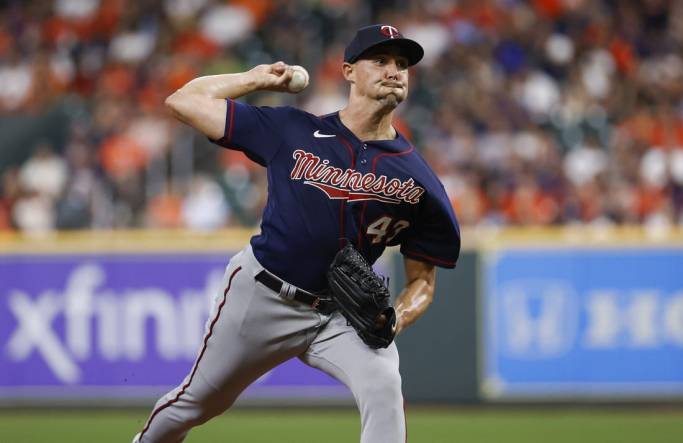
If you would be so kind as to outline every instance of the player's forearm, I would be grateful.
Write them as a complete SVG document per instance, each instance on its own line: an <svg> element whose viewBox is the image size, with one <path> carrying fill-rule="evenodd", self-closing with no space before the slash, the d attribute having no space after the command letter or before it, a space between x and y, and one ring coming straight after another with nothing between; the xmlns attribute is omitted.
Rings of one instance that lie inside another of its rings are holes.
<svg viewBox="0 0 683 443"><path fill-rule="evenodd" d="M205 76L197 78L187 83L177 91L177 94L195 94L204 96L215 99L237 98L260 89L262 85L257 81L257 77L250 71L240 73L224 74Z"/></svg>
<svg viewBox="0 0 683 443"><path fill-rule="evenodd" d="M195 128L212 139L219 139L223 134L225 126L226 98L236 98L256 90L261 87L258 77L250 71L244 73L224 74L200 77L189 82L167 98L165 103L177 119Z"/></svg>
<svg viewBox="0 0 683 443"><path fill-rule="evenodd" d="M166 99L165 103L177 119L193 127L212 139L218 139L223 136L226 122L227 98L236 98L257 90L266 90L283 92L288 90L289 82L292 78L293 68L282 62L278 62L270 65L259 65L246 72L231 74L224 74L200 77L191 81L172 94Z"/></svg>
<svg viewBox="0 0 683 443"><path fill-rule="evenodd" d="M398 298L395 307L397 318L397 334L412 324L421 316L422 316L432 302L434 290L434 284L427 279L423 278L418 278L409 283L401 293Z"/></svg>

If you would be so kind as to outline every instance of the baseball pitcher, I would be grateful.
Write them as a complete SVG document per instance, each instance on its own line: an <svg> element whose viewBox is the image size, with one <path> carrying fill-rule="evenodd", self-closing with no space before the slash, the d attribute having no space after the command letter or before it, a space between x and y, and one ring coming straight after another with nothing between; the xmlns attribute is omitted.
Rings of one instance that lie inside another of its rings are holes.
<svg viewBox="0 0 683 443"><path fill-rule="evenodd" d="M460 228L442 184L411 143L392 126L393 112L408 94L409 68L423 58L423 48L390 25L374 25L360 29L345 49L342 73L350 85L348 104L340 111L319 117L291 107L253 107L236 99L258 90L289 92L301 90L309 81L306 72L281 62L257 66L247 72L201 77L193 80L167 98L166 103L179 120L191 126L225 148L239 150L267 170L269 194L259 234L227 264L222 291L216 295L196 362L180 385L160 399L134 442L181 442L190 429L227 410L246 387L278 364L295 357L343 382L352 391L361 415L361 443L401 443L406 437L399 359L394 337L420 317L432 301L435 282L435 266L454 268L460 251ZM398 245L404 258L407 283L392 307L386 285L370 268L387 246Z"/></svg>

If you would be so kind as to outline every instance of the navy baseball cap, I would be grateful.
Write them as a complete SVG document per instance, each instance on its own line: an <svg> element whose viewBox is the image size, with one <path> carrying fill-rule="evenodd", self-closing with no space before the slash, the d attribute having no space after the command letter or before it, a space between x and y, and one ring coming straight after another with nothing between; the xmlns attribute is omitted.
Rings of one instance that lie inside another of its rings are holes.
<svg viewBox="0 0 683 443"><path fill-rule="evenodd" d="M401 54L407 58L410 66L414 65L420 61L423 57L424 51L421 45L415 41L403 37L396 27L390 25L380 24L360 28L353 39L346 48L344 54L344 62L353 63L359 59L365 52L372 48L385 45L390 46L397 46L401 52Z"/></svg>

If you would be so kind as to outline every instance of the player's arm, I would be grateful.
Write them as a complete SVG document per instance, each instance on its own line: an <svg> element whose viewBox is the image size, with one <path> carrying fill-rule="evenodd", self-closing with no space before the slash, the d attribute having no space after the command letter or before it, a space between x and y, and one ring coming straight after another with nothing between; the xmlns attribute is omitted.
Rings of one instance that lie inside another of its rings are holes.
<svg viewBox="0 0 683 443"><path fill-rule="evenodd" d="M168 97L165 102L166 106L170 108L177 119L193 127L212 139L218 139L224 136L227 106L225 98L234 99L258 90L286 91L292 75L292 68L281 61L271 65L259 65L248 71L240 73L213 75L200 77L189 82Z"/></svg>
<svg viewBox="0 0 683 443"><path fill-rule="evenodd" d="M396 334L400 333L404 329L413 324L426 310L433 300L436 273L434 265L425 262L414 260L404 256L404 261L405 273L407 282L405 287L396 300L395 307L397 319Z"/></svg>

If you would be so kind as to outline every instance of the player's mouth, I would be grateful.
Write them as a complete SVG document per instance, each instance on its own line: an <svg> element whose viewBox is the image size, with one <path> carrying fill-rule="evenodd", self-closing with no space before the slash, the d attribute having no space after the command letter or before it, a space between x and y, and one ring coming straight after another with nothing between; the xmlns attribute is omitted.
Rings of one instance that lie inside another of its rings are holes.
<svg viewBox="0 0 683 443"><path fill-rule="evenodd" d="M381 84L383 85L382 86L393 88L401 88L405 87L401 84L399 83L391 83L385 82Z"/></svg>

